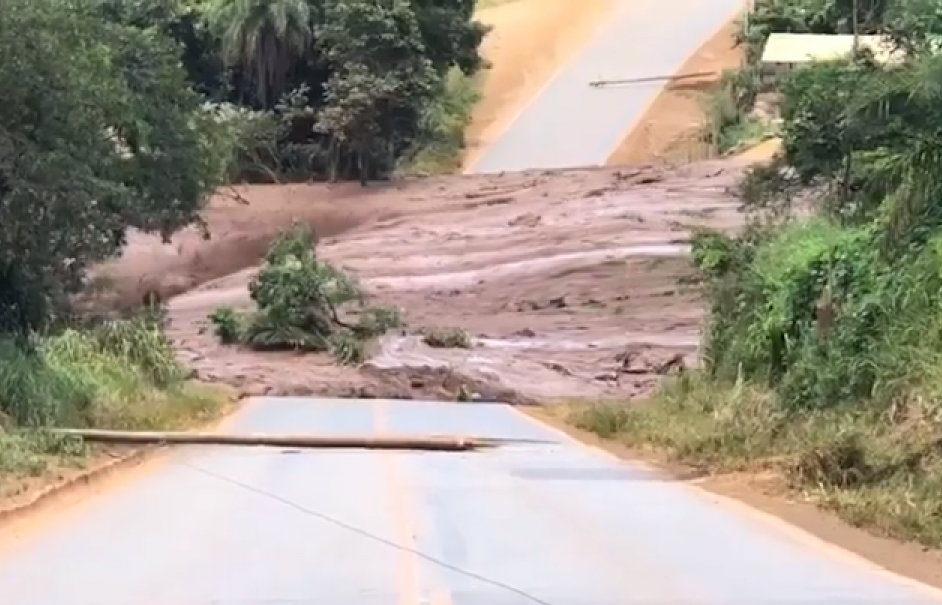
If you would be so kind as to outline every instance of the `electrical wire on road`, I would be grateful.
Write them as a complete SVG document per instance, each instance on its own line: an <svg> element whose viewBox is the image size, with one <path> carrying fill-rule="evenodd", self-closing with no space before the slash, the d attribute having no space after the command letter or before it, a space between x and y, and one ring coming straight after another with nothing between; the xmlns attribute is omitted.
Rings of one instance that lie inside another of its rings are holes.
<svg viewBox="0 0 942 605"><path fill-rule="evenodd" d="M308 515L319 519L342 529L382 544L398 551L407 552L439 567L520 596L538 605L553 605L553 604L516 587L456 566L430 555L387 539L355 526L262 489L226 476L186 463L179 464L207 476L275 501Z"/></svg>

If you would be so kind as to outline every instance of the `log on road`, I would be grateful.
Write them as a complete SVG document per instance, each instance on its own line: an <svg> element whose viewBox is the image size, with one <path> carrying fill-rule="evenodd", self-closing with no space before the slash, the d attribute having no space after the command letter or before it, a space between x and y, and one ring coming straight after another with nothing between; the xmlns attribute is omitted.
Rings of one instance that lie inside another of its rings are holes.
<svg viewBox="0 0 942 605"><path fill-rule="evenodd" d="M91 442L130 444L161 444L260 446L318 449L354 449L440 451L468 451L493 447L508 443L526 443L531 441L518 439L480 438L457 436L375 436L353 435L344 436L326 435L269 435L263 434L229 435L213 433L126 431L91 429L71 429L61 428L50 431L55 435L79 437Z"/></svg>

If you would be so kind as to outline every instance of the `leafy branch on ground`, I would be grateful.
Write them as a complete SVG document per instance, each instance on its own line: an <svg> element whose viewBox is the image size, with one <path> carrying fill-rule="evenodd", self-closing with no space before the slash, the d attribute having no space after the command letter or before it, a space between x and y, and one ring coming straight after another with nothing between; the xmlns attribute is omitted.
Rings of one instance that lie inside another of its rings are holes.
<svg viewBox="0 0 942 605"><path fill-rule="evenodd" d="M793 71L782 82L783 153L773 164L752 169L741 186L749 222L738 235L705 231L694 238L693 255L704 281L710 311L701 346L701 370L667 382L651 400L630 406L595 406L577 411L573 419L586 429L639 446L655 447L677 460L708 470L775 469L787 481L854 524L942 549L942 295L942 58L926 40L942 33L942 5L933 2L875 3L858 17L861 33L884 34L907 52L900 62L883 66L865 52L844 60L816 63ZM848 33L854 24L851 5L800 0L764 0L750 21L762 36L786 23L792 31Z"/></svg>
<svg viewBox="0 0 942 605"><path fill-rule="evenodd" d="M398 310L366 305L360 287L350 275L317 258L315 234L305 226L296 225L293 229L280 235L272 245L257 275L249 285L250 296L257 308L253 313L243 313L228 307L219 308L208 317L217 336L223 344L237 344L264 351L283 350L330 352L341 364L357 364L365 361L367 341L403 323ZM357 322L351 323L340 315L351 303L359 308Z"/></svg>

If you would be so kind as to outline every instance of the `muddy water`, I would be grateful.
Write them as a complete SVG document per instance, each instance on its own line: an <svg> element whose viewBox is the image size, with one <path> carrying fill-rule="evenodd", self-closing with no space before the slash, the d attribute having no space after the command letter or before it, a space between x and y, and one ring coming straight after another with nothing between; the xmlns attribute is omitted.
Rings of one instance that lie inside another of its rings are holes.
<svg viewBox="0 0 942 605"><path fill-rule="evenodd" d="M669 244L639 246L551 255L528 260L494 264L482 269L417 276L406 276L375 278L367 280L368 285L381 291L385 289L402 290L421 290L439 288L467 288L485 280L504 279L519 275L529 275L574 266L591 266L602 262L639 257L674 257L688 254L689 246ZM574 261L581 261L578 265Z"/></svg>
<svg viewBox="0 0 942 605"><path fill-rule="evenodd" d="M381 338L375 355L362 372L336 366L315 356L267 355L219 347L205 331L205 316L217 306L249 304L246 285L255 270L250 268L212 281L173 300L174 334L189 358L217 378L282 386L288 382L311 393L330 393L382 372L385 378L401 371L408 388L423 381L422 375L450 376L448 384L460 384L463 376L476 384L491 384L539 399L582 397L630 397L648 392L658 380L657 368L676 355L694 364L702 311L698 292L678 282L691 274L688 239L690 226L734 227L738 224L737 201L730 196L738 171L714 165L672 173L608 170L563 172L533 176L488 177L500 197L482 198L466 184L486 180L481 177L457 180L466 187L453 194L438 181L420 182L388 192L435 207L433 212L409 214L357 228L320 244L319 256L356 274L377 303L399 306L405 312L407 330ZM473 338L471 349L429 348L416 333L423 327L461 328ZM370 202L382 206L384 193L373 193Z"/></svg>

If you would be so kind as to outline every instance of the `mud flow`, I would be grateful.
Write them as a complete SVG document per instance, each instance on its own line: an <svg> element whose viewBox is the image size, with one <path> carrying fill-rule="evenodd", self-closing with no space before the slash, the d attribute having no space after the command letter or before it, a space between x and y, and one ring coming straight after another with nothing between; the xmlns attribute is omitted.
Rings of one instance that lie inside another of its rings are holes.
<svg viewBox="0 0 942 605"><path fill-rule="evenodd" d="M214 201L208 215L212 238L206 242L195 232L181 234L170 247L137 235L123 258L102 271L115 283L115 296L131 303L150 289L170 298L171 332L183 358L205 379L226 382L249 394L316 394L328 396L453 399L461 389L478 399L523 403L572 398L637 397L651 390L659 375L694 362L703 310L696 287L690 285L689 234L693 227L735 228L739 220L733 188L743 167L726 162L691 165L677 169L597 169L424 179L371 188L306 186L242 188ZM310 223L321 236L320 256L355 273L375 300L402 307L410 328L461 328L474 337L471 349L429 348L410 330L387 334L376 346L376 355L362 368L336 367L327 356L259 353L219 346L206 328L206 316L220 305L248 305L247 284L272 237L295 220Z"/></svg>

